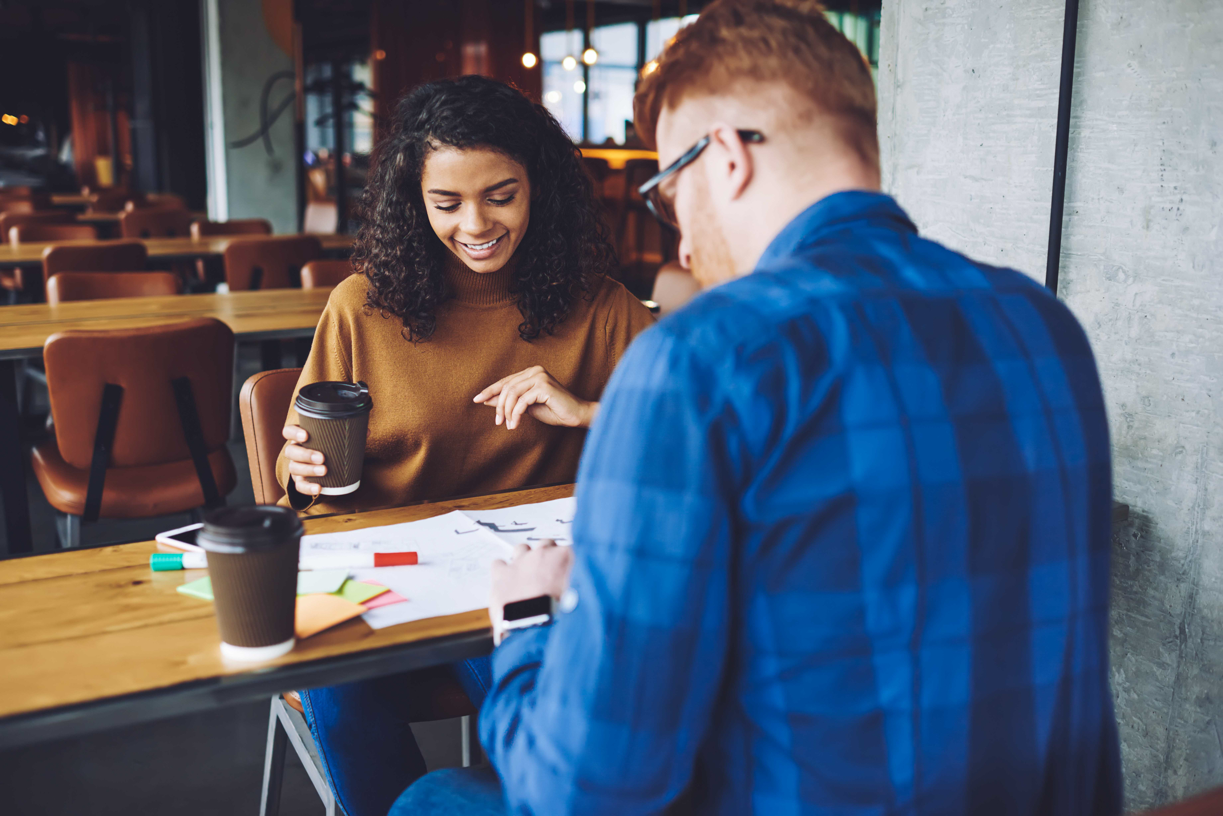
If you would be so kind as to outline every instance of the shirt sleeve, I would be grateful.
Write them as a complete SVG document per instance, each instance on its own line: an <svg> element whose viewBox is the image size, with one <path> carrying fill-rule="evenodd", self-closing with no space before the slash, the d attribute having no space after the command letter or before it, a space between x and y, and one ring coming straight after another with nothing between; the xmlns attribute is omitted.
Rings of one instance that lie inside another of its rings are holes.
<svg viewBox="0 0 1223 816"><path fill-rule="evenodd" d="M304 385L324 381L349 381L351 376L351 347L342 340L339 319L330 303L321 316L315 334L310 353L294 390L295 395ZM276 460L277 480L285 491L285 498L280 502L301 511L310 504L310 497L297 492L288 472L288 463L283 454L283 444L282 453ZM285 425L298 424L296 412L290 403Z"/></svg>
<svg viewBox="0 0 1223 816"><path fill-rule="evenodd" d="M540 814L660 814L688 786L722 680L728 642L729 571L734 488L728 435L734 432L732 415L715 393L716 373L693 360L684 345L661 328L643 334L631 347L609 385L601 414L588 440L579 476L573 585L578 594L577 607L546 629L512 634L493 655L494 684L481 715L482 742L502 779L512 812Z"/></svg>

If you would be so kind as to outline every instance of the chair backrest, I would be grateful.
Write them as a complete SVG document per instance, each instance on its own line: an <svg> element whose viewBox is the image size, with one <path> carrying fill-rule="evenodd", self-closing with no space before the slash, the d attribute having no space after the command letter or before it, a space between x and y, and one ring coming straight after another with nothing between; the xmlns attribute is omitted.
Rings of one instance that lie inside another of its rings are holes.
<svg viewBox="0 0 1223 816"><path fill-rule="evenodd" d="M610 168L609 163L606 159L595 157L586 157L584 156L582 160L585 167L598 187L607 178L610 173Z"/></svg>
<svg viewBox="0 0 1223 816"><path fill-rule="evenodd" d="M41 210L27 213L0 212L0 240L7 239L11 228L19 225L39 223L76 223L73 213L66 210Z"/></svg>
<svg viewBox="0 0 1223 816"><path fill-rule="evenodd" d="M215 222L200 220L191 223L191 236L195 239L212 236L241 235L271 235L273 230L271 223L264 219L240 219L221 222Z"/></svg>
<svg viewBox="0 0 1223 816"><path fill-rule="evenodd" d="M224 447L228 439L234 342L233 333L224 323L208 317L180 323L117 331L71 331L54 334L45 342L44 355L51 408L59 451L66 462L77 469L89 469L106 384L116 384L123 389L110 457L110 467L148 466L192 459L177 407L174 380L187 377L194 400L205 447L211 452Z"/></svg>
<svg viewBox="0 0 1223 816"><path fill-rule="evenodd" d="M314 236L300 236L239 237L230 242L223 253L226 280L231 291L239 291L297 287L300 283L300 271L303 265L310 261L321 257L323 253L321 243Z"/></svg>
<svg viewBox="0 0 1223 816"><path fill-rule="evenodd" d="M146 200L144 194L120 189L103 189L88 195L90 212L99 212L116 213L124 210L128 201L135 201L142 202Z"/></svg>
<svg viewBox="0 0 1223 816"><path fill-rule="evenodd" d="M124 209L128 211L147 208L187 210L187 202L182 196L166 193L154 193L141 196L129 197L124 204Z"/></svg>
<svg viewBox="0 0 1223 816"><path fill-rule="evenodd" d="M32 243L73 240L98 240L97 229L93 226L88 224L66 223L27 223L13 226L8 229L8 236L10 244Z"/></svg>
<svg viewBox="0 0 1223 816"><path fill-rule="evenodd" d="M29 197L34 191L32 187L27 185L7 186L8 185L0 186L0 198L23 197Z"/></svg>
<svg viewBox="0 0 1223 816"><path fill-rule="evenodd" d="M336 232L338 224L338 215L337 206L334 201L312 201L307 204L304 219L303 232L313 234L330 234Z"/></svg>
<svg viewBox="0 0 1223 816"><path fill-rule="evenodd" d="M134 240L120 240L81 245L64 245L47 247L43 253L43 266L45 279L60 272L107 272L140 270L147 266L147 250L142 242Z"/></svg>
<svg viewBox="0 0 1223 816"><path fill-rule="evenodd" d="M46 282L46 300L49 305L56 305L61 302L136 297L177 295L179 290L178 277L170 272L137 271L133 272L62 272L54 275Z"/></svg>
<svg viewBox="0 0 1223 816"><path fill-rule="evenodd" d="M10 199L0 199L0 213L32 213L40 209L39 203L30 198L12 198Z"/></svg>
<svg viewBox="0 0 1223 816"><path fill-rule="evenodd" d="M350 261L346 259L313 260L301 268L301 289L327 288L337 286L353 273L354 269Z"/></svg>
<svg viewBox="0 0 1223 816"><path fill-rule="evenodd" d="M246 381L240 393L239 406L256 504L272 504L278 501L284 493L276 477L276 462L284 443L282 432L302 369L295 368L265 371L255 374Z"/></svg>
<svg viewBox="0 0 1223 816"><path fill-rule="evenodd" d="M166 209L158 207L129 209L122 213L119 218L120 234L126 238L175 237L189 237L193 216L186 209Z"/></svg>

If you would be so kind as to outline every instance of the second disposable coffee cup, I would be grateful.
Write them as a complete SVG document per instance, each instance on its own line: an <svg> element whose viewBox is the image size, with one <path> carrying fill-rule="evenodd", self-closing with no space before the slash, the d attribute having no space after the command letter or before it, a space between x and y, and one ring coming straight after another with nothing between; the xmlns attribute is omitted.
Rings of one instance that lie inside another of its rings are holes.
<svg viewBox="0 0 1223 816"><path fill-rule="evenodd" d="M196 540L205 549L224 657L237 660L268 660L287 653L295 644L295 611L299 555L302 526L295 512L285 507L262 505L251 507L225 507L209 512Z"/></svg>
<svg viewBox="0 0 1223 816"><path fill-rule="evenodd" d="M359 489L364 459L369 413L373 403L367 385L363 382L351 383L326 381L303 386L296 397L294 405L301 427L308 433L308 441L302 446L323 453L327 472L323 477L307 477L306 481L319 484L323 495L344 495Z"/></svg>

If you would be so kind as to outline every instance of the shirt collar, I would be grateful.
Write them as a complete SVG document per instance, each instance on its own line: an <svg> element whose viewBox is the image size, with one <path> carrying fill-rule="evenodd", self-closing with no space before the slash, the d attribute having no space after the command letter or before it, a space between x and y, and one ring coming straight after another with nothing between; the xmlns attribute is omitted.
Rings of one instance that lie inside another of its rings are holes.
<svg viewBox="0 0 1223 816"><path fill-rule="evenodd" d="M848 227L870 225L884 226L898 231L917 232L916 227L892 197L882 193L865 191L847 191L832 194L816 202L801 213L783 228L770 243L758 261L756 268L760 269L792 256L835 231Z"/></svg>

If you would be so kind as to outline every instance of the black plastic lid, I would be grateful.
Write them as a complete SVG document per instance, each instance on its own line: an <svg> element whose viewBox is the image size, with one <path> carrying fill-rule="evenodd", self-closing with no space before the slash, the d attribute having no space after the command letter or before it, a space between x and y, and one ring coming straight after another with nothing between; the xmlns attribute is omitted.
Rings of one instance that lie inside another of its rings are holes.
<svg viewBox="0 0 1223 816"><path fill-rule="evenodd" d="M198 544L207 551L223 553L238 553L271 550L293 540L295 546L304 529L295 511L288 508L271 505L258 505L246 507L222 507L208 513L197 537Z"/></svg>
<svg viewBox="0 0 1223 816"><path fill-rule="evenodd" d="M298 411L325 418L342 418L355 415L372 409L372 402L367 385L363 382L352 383L324 381L302 386L295 400L295 407Z"/></svg>

